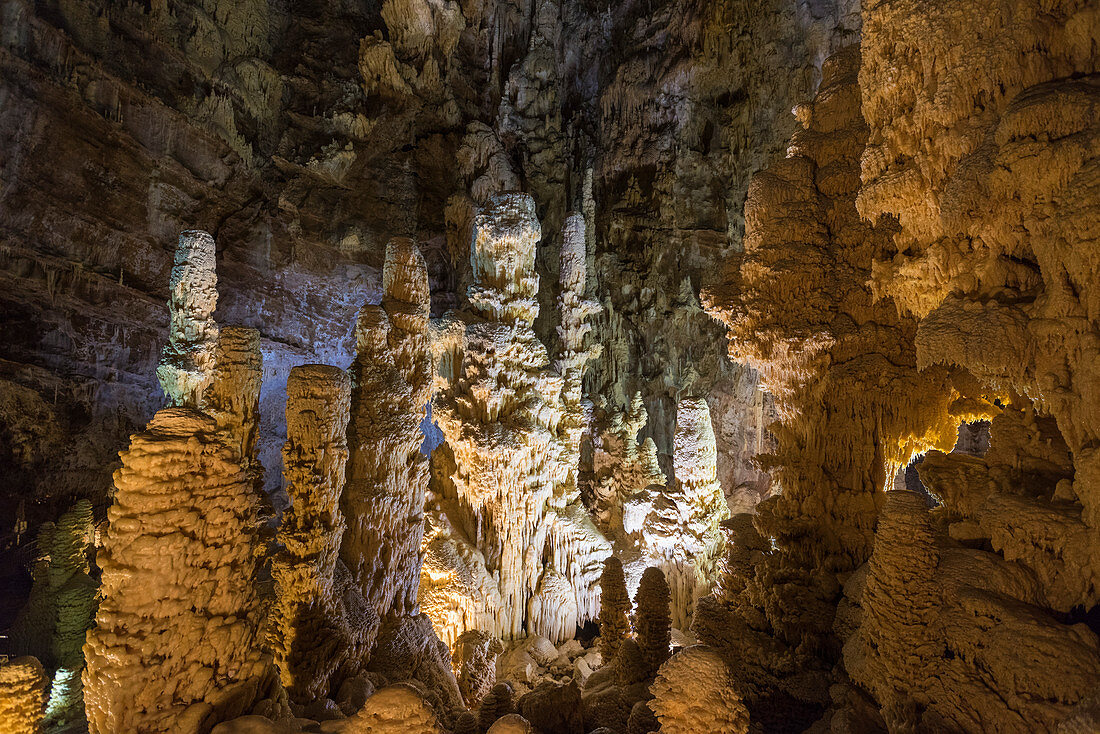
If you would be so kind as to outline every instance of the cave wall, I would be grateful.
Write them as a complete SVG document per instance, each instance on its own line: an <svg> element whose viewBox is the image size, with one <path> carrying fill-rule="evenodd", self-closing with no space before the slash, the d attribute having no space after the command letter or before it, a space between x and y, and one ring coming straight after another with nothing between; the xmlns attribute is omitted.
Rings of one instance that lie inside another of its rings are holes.
<svg viewBox="0 0 1100 734"><path fill-rule="evenodd" d="M292 365L309 362L350 365L354 315L363 301L377 302L384 243L394 234L416 237L429 264L434 315L463 304L467 273L464 232L449 216L455 197L479 200L479 186L505 185L532 193L545 234L537 255L542 312L535 331L556 352L554 301L562 223L570 210L584 213L589 232L590 296L605 305L594 338L608 347L587 378L585 393L605 395L622 409L641 390L664 471L670 475L676 401L688 393L708 396L719 444L719 476L732 503L748 508L768 488L768 479L750 460L766 443L772 407L752 371L725 361L722 332L698 308L699 283L717 257L739 247L741 206L750 172L780 153L792 124L788 109L816 86L821 59L858 31L858 16L849 2L633 2L616 6L536 0L513 3L312 0L305 2L191 0L127 3L6 0L0 6L0 300L0 462L12 479L3 490L34 525L84 495L101 505L124 440L163 404L153 371L167 334L163 310L175 237L181 229L204 228L218 241L219 321L259 328L264 362L260 452L271 490L277 490L286 378Z"/></svg>

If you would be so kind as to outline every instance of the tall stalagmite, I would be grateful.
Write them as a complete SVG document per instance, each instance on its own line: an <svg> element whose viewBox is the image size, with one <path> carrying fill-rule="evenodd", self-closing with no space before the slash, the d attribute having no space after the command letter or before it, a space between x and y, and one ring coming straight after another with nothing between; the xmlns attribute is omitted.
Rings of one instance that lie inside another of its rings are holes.
<svg viewBox="0 0 1100 734"><path fill-rule="evenodd" d="M729 509L717 478L716 445L709 407L703 398L684 398L678 403L673 456L674 480L672 486L659 492L653 500L653 509L646 519L641 531L647 563L659 565L665 573L671 590L672 626L683 631L690 625L696 598L710 592L717 577L717 563L724 547L719 524L729 516Z"/></svg>
<svg viewBox="0 0 1100 734"><path fill-rule="evenodd" d="M563 377L550 370L546 348L536 338L532 325L538 313L538 277L534 272L535 250L541 233L531 197L519 194L496 195L475 217L471 249L473 283L467 292L472 312L442 326L438 340L440 389L432 410L446 439L448 454L438 450L437 467L453 460L453 468L438 470L422 585L422 602L443 638L451 643L465 629L479 629L511 639L525 632L562 640L597 612L599 565L611 549L589 519L571 480L571 462L576 455L567 445L569 423L563 423Z"/></svg>
<svg viewBox="0 0 1100 734"><path fill-rule="evenodd" d="M263 471L256 454L259 426L259 403L263 370L259 331L253 328L237 326L223 326L218 330L213 375L204 397L203 410L215 418L224 439L237 455L248 477L259 493L263 483Z"/></svg>
<svg viewBox="0 0 1100 734"><path fill-rule="evenodd" d="M419 452L423 437L420 427L431 394L432 358L427 336L430 298L426 264L414 242L406 238L393 238L387 246L383 270L383 296L381 305L366 304L361 310L356 328L357 356L351 368L353 383L348 441L351 448L347 485L340 503L348 524L340 554L380 619L391 613L408 616L416 609L420 576L423 511L428 482L427 459Z"/></svg>
<svg viewBox="0 0 1100 734"><path fill-rule="evenodd" d="M342 369L321 365L298 366L291 370L287 391L287 441L283 450L286 490L292 504L285 512L276 538L283 547L272 563L276 600L270 615L269 639L284 687L292 699L304 703L331 695L334 675L343 667L345 673L356 673L374 640L368 630L350 628L343 612L337 576L338 553L345 525L339 506L347 458L346 428L350 406L350 378Z"/></svg>
<svg viewBox="0 0 1100 734"><path fill-rule="evenodd" d="M203 408L205 392L212 380L215 369L218 326L212 316L218 301L215 241L209 233L190 229L180 234L171 273L169 307L170 318L168 343L164 348L157 374L170 406Z"/></svg>
<svg viewBox="0 0 1100 734"><path fill-rule="evenodd" d="M213 718L232 715L250 704L269 668L258 648L256 614L254 540L257 531L256 500L233 450L221 440L215 420L188 408L166 408L157 413L143 432L134 436L115 475L116 494L108 515L110 524L97 560L102 570L102 601L83 650L88 664L84 673L86 707L91 733L199 731Z"/></svg>

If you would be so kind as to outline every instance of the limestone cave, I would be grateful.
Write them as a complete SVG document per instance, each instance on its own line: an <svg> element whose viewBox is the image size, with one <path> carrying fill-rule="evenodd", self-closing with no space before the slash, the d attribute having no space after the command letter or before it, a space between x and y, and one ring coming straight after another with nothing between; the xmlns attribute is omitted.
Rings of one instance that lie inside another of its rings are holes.
<svg viewBox="0 0 1100 734"><path fill-rule="evenodd" d="M1100 2L1074 0L0 0L0 734L1087 734L1100 732Z"/></svg>

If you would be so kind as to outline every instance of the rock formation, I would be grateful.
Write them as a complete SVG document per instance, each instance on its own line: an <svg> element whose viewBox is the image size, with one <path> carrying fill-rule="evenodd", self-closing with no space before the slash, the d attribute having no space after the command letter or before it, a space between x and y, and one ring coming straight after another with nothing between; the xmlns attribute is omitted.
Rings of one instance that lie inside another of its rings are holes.
<svg viewBox="0 0 1100 734"><path fill-rule="evenodd" d="M347 429L351 453L341 507L348 523L340 553L378 617L415 612L420 576L424 500L428 482L427 459L419 452L423 437L420 428L430 396L432 360L427 335L430 296L425 261L412 241L401 237L388 242L383 270L383 296L381 305L364 305L356 326L357 355L353 365L352 417Z"/></svg>
<svg viewBox="0 0 1100 734"><path fill-rule="evenodd" d="M505 650L499 639L479 630L469 630L461 635L456 642L452 655L452 664L463 699L469 707L476 707L496 682L497 669L497 657Z"/></svg>
<svg viewBox="0 0 1100 734"><path fill-rule="evenodd" d="M11 734L39 734L44 716L48 681L44 668L36 658L26 656L12 659L0 666L0 729Z"/></svg>
<svg viewBox="0 0 1100 734"><path fill-rule="evenodd" d="M505 638L541 634L559 642L596 614L598 570L610 547L590 521L571 482L569 461L577 454L566 445L570 423L563 424L562 377L549 369L548 354L531 327L539 311L537 299L538 277L532 272L540 228L529 196L510 194L496 197L476 214L470 253L474 282L467 291L472 313L444 328L438 341L440 391L432 407L454 462L453 470L443 471L435 497L421 587L422 603L445 641L453 641L465 629L480 629Z"/></svg>
<svg viewBox="0 0 1100 734"><path fill-rule="evenodd" d="M672 626L684 631L690 625L696 598L710 592L717 577L717 562L723 550L723 539L718 525L729 516L729 509L717 479L715 438L708 405L702 398L685 398L678 403L673 464L675 482L652 499L653 508L641 527L642 542L648 564L658 563L664 571L671 590Z"/></svg>
<svg viewBox="0 0 1100 734"><path fill-rule="evenodd" d="M603 572L600 579L601 595L601 605L599 617L600 627L600 652L604 661L610 661L615 658L623 641L632 633L629 619L631 603L627 590L621 561L613 555L605 559Z"/></svg>
<svg viewBox="0 0 1100 734"><path fill-rule="evenodd" d="M657 670L670 654L670 590L663 573L659 568L649 567L643 574L634 603L635 609L633 624L646 678L651 678Z"/></svg>
<svg viewBox="0 0 1100 734"><path fill-rule="evenodd" d="M757 552L731 568L722 585L729 600L696 614L695 626L702 641L719 648L738 672L750 712L764 724L769 710L789 721L805 714L807 727L828 702L827 679L819 672L831 669L839 648L832 636L832 620L843 580L869 557L881 491L913 454L932 447L951 448L959 422L987 415L992 405L967 392L972 385L936 367L918 374L914 341L917 325L888 302L875 302L867 283L874 259L888 250L896 228L887 220L874 227L860 220L856 207L860 156L869 131L859 112L859 48L851 47L824 62L822 86L813 102L796 109L803 128L792 139L787 158L753 179L746 205L745 251L706 295L708 310L729 326L731 355L757 367L775 397L780 420L775 453L762 459L784 491L760 505L752 522L763 543L741 529Z"/></svg>
<svg viewBox="0 0 1100 734"><path fill-rule="evenodd" d="M218 301L215 241L209 233L191 229L180 234L171 273L169 307L169 340L163 351L157 374L170 406L204 408L204 394L212 381L215 368L219 326L212 316Z"/></svg>
<svg viewBox="0 0 1100 734"><path fill-rule="evenodd" d="M83 651L87 662L83 677L89 726L93 734L124 731L201 731L208 721L234 717L251 704L268 669L258 646L253 541L256 531L256 502L233 450L220 439L215 420L186 407L160 410L144 431L134 436L115 475L116 495L109 512L109 527L97 560L102 571L101 602ZM129 642L137 637L144 642L138 649Z"/></svg>
<svg viewBox="0 0 1100 734"><path fill-rule="evenodd" d="M284 450L284 474L291 505L284 513L276 539L283 548L272 561L271 573L275 584L275 601L269 616L269 643L284 687L291 699L302 704L329 697L341 681L333 679L339 671L344 677L355 673L364 664L378 628L377 616L360 614L350 619L342 597L343 591L337 579L338 554L345 525L339 506L348 452L346 430L350 405L350 377L342 369L321 365L294 367L287 384L287 440Z"/></svg>
<svg viewBox="0 0 1100 734"><path fill-rule="evenodd" d="M263 370L259 331L255 328L236 326L223 326L218 329L213 374L203 400L204 410L216 420L223 438L240 458L243 467L259 495L263 486L263 468L257 456L257 443L259 435L259 407Z"/></svg>
<svg viewBox="0 0 1100 734"><path fill-rule="evenodd" d="M721 732L725 734L747 734L749 727L748 713L736 691L727 665L715 650L700 645L684 649L663 664L652 687L654 698L649 704L660 724L660 732L670 734L691 734L697 732Z"/></svg>

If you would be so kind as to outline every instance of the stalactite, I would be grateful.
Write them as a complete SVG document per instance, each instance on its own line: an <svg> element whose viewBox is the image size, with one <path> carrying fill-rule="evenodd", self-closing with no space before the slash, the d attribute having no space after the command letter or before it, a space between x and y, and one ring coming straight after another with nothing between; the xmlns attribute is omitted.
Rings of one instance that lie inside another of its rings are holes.
<svg viewBox="0 0 1100 734"><path fill-rule="evenodd" d="M380 619L391 613L410 614L416 610L422 556L423 510L428 479L427 460L419 451L423 438L420 427L430 395L432 362L427 333L430 295L424 258L411 240L396 237L387 245L383 271L383 304L363 306L356 329L357 353L353 368L352 416L348 431L351 454L348 466L348 482L340 504L348 523L340 554Z"/></svg>
<svg viewBox="0 0 1100 734"><path fill-rule="evenodd" d="M214 420L189 408L169 408L159 411L121 456L122 466L115 474L116 495L108 514L110 524L97 560L102 570L102 601L83 650L87 663L83 678L90 731L94 734L112 734L123 731L199 731L209 716L225 716L250 704L269 669L257 646L253 540L256 533L256 501L232 449L222 442Z"/></svg>

